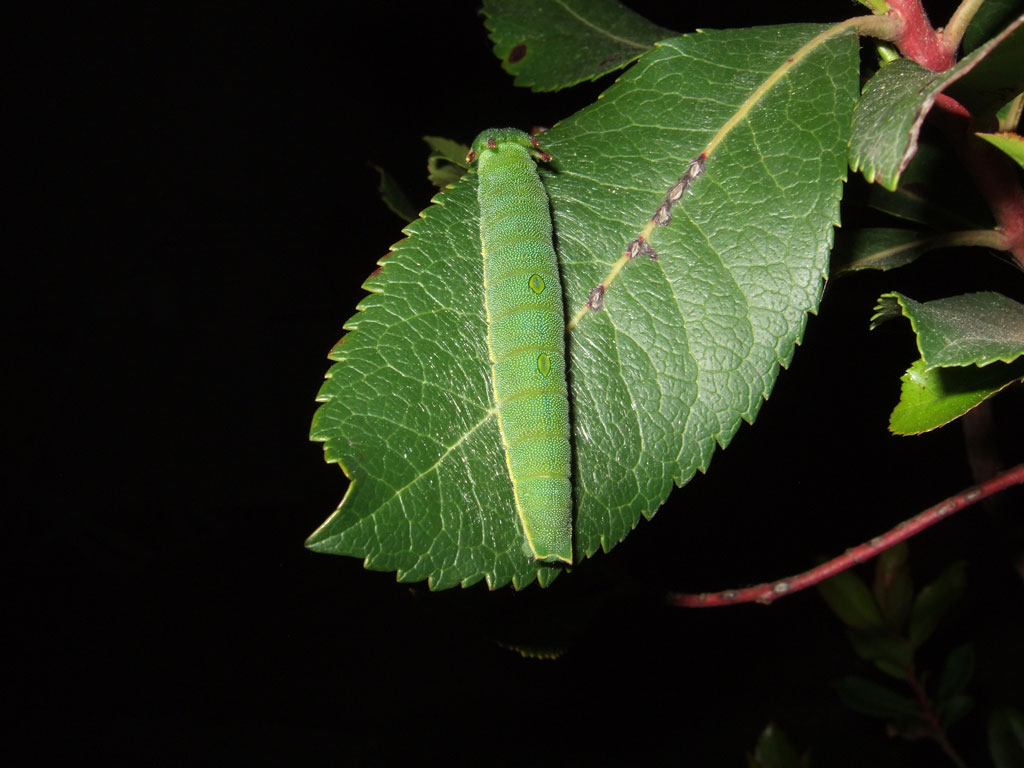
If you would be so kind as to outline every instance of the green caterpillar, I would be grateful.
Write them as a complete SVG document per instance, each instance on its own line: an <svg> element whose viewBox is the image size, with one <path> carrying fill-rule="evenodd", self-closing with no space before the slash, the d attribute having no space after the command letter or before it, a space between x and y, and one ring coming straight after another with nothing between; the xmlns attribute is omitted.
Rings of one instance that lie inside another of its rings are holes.
<svg viewBox="0 0 1024 768"><path fill-rule="evenodd" d="M524 534L523 552L539 561L572 563L572 496L570 478L571 451L566 373L564 309L548 200L533 158L550 161L550 155L538 149L539 142L516 129L494 129L482 132L473 143L466 161L477 164L479 204L489 348L495 405L517 512Z"/></svg>

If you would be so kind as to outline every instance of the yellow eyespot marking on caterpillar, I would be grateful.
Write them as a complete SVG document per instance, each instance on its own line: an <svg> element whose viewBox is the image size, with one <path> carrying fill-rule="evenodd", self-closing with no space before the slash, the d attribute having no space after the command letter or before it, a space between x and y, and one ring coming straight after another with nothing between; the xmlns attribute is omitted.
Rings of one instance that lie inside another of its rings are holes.
<svg viewBox="0 0 1024 768"><path fill-rule="evenodd" d="M545 288L545 284L543 279L540 275L535 273L530 277L529 284L530 288L535 294L539 294L543 292Z"/></svg>
<svg viewBox="0 0 1024 768"><path fill-rule="evenodd" d="M550 359L547 354L541 353L537 359L537 366L538 370L543 376L547 377L550 371L551 365Z"/></svg>

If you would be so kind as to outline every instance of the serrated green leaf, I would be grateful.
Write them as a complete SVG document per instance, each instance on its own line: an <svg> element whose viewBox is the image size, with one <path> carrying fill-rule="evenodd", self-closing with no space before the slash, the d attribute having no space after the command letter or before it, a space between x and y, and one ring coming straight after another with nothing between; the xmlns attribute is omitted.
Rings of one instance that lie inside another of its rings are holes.
<svg viewBox="0 0 1024 768"><path fill-rule="evenodd" d="M915 701L873 681L858 677L850 676L836 682L835 687L844 703L851 709L861 714L881 718L890 719L901 723L918 721L921 716Z"/></svg>
<svg viewBox="0 0 1024 768"><path fill-rule="evenodd" d="M653 24L615 0L484 0L484 11L495 54L506 71L515 76L515 85L538 91L554 91L597 78L624 67L651 49L656 41L676 36L677 32Z"/></svg>
<svg viewBox="0 0 1024 768"><path fill-rule="evenodd" d="M941 710L944 702L963 693L970 681L974 671L975 659L974 648L970 642L953 649L946 658L943 668L936 697L937 702Z"/></svg>
<svg viewBox="0 0 1024 768"><path fill-rule="evenodd" d="M427 135L422 138L431 150L431 155L442 158L455 165L467 170L469 165L466 159L470 147L462 143L443 137Z"/></svg>
<svg viewBox="0 0 1024 768"><path fill-rule="evenodd" d="M909 549L904 541L881 553L876 561L873 588L875 600L884 619L893 630L901 631L906 621L913 598L913 587L907 563Z"/></svg>
<svg viewBox="0 0 1024 768"><path fill-rule="evenodd" d="M411 202L395 178L380 166L373 165L379 175L379 185L378 189L382 200L389 209L405 222L410 222L418 216L418 210Z"/></svg>
<svg viewBox="0 0 1024 768"><path fill-rule="evenodd" d="M913 435L936 429L959 417L1005 387L1024 378L1024 359L1019 359L1024 351L1024 306L998 294L979 293L920 303L898 293L881 295L871 322L872 329L890 319L904 315L910 319L922 357L911 366L901 379L900 400L890 417L890 430L896 434ZM1002 364L1005 359L1014 360L1011 364Z"/></svg>
<svg viewBox="0 0 1024 768"><path fill-rule="evenodd" d="M948 566L936 579L921 590L916 599L912 608L909 626L909 639L913 648L919 648L933 633L941 619L962 595L966 588L966 562L956 561Z"/></svg>
<svg viewBox="0 0 1024 768"><path fill-rule="evenodd" d="M785 734L775 723L769 723L759 736L753 755L748 755L748 768L800 768L805 765L805 761L801 759Z"/></svg>
<svg viewBox="0 0 1024 768"><path fill-rule="evenodd" d="M901 174L915 153L917 135L936 95L945 83L941 75L930 71L909 60L901 59L884 66L868 81L854 115L853 135L850 148L849 160L852 171L861 171L869 184L877 181L889 190L895 190Z"/></svg>
<svg viewBox="0 0 1024 768"><path fill-rule="evenodd" d="M977 133L976 135L988 142L1006 154L1024 169L1024 137L1016 133L1008 132L1002 132L1000 133Z"/></svg>
<svg viewBox="0 0 1024 768"><path fill-rule="evenodd" d="M833 254L832 276L867 269L876 269L884 271L904 266L931 251L956 247L1001 247L1002 235L995 230L972 230L933 235L906 229L884 228L860 228L839 236Z"/></svg>
<svg viewBox="0 0 1024 768"><path fill-rule="evenodd" d="M902 316L903 312L902 306L900 300L901 294L894 292L880 295L869 324L871 330L874 330L884 323Z"/></svg>
<svg viewBox="0 0 1024 768"><path fill-rule="evenodd" d="M469 167L465 157L469 151L469 146L441 137L431 136L423 136L424 141L431 147L431 152L428 158L428 178L435 187L443 189L457 182L466 172Z"/></svg>
<svg viewBox="0 0 1024 768"><path fill-rule="evenodd" d="M832 276L867 269L889 270L904 266L930 250L937 238L919 231L897 228L877 228L863 227L839 234L833 256Z"/></svg>
<svg viewBox="0 0 1024 768"><path fill-rule="evenodd" d="M959 368L927 368L923 360L917 360L901 378L900 400L890 416L889 429L895 434L907 436L921 434L941 427L956 419L1011 384L1024 380L1024 359L1011 364L995 363L984 368L971 367Z"/></svg>
<svg viewBox="0 0 1024 768"><path fill-rule="evenodd" d="M1012 708L1001 708L993 711L989 719L987 728L989 751L996 768L1020 768L1024 763L1024 711Z"/></svg>
<svg viewBox="0 0 1024 768"><path fill-rule="evenodd" d="M820 298L845 169L845 148L856 91L858 54L855 35L816 24L699 33L665 41L644 57L595 103L544 134L543 146L555 159L540 171L551 200L567 312L574 461L574 540L576 561L621 542L642 517L651 518L672 489L708 466L716 446L726 446L743 421L752 422ZM475 173L438 196L365 286L369 293L345 327L351 332L334 348L311 438L325 442L325 454L353 479L341 506L307 542L315 550L363 557L368 568L397 571L400 581L428 580L433 589L485 580L490 587L550 582L561 569L525 559L490 389ZM710 147L706 170L674 208L671 224L653 229L652 217L694 157ZM660 260L622 258L628 244L645 230ZM608 287L602 312L586 311L587 297L599 282Z"/></svg>
<svg viewBox="0 0 1024 768"><path fill-rule="evenodd" d="M860 630L881 630L885 625L871 592L860 576L850 570L841 572L819 584L817 588L822 597L841 621L849 627Z"/></svg>
<svg viewBox="0 0 1024 768"><path fill-rule="evenodd" d="M427 163L428 175L428 179L433 185L439 189L444 189L456 183L466 172L464 169L457 165L450 163L447 159L436 156L430 156Z"/></svg>
<svg viewBox="0 0 1024 768"><path fill-rule="evenodd" d="M881 68L869 81L854 113L849 158L851 169L862 172L869 182L877 181L888 189L895 190L902 172L916 152L918 136L923 122L938 95L979 67L979 74L956 90L956 95L970 109L980 110L994 104L995 109L1022 89L1016 85L1021 80L1024 67L1013 69L1024 32L1020 19L945 72L936 73L904 58ZM989 56L993 60L981 66Z"/></svg>
<svg viewBox="0 0 1024 768"><path fill-rule="evenodd" d="M952 366L985 366L998 361L1009 363L1024 355L1024 305L995 292L978 292L921 303L894 291L882 296L876 309L879 323L895 315L897 308L908 318L917 337L917 344L927 369Z"/></svg>

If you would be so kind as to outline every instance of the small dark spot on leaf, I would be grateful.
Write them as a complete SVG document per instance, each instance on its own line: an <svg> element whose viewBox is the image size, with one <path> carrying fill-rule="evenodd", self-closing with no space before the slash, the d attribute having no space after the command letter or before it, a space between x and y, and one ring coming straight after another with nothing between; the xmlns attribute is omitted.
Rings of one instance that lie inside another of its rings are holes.
<svg viewBox="0 0 1024 768"><path fill-rule="evenodd" d="M522 60L527 55L527 45L524 43L520 43L512 48L507 59L508 63L513 64Z"/></svg>

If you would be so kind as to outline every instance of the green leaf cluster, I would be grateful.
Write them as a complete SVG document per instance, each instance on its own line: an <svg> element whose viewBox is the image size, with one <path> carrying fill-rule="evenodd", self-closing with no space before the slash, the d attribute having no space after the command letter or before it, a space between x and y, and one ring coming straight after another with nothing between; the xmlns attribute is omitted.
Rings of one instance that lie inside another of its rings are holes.
<svg viewBox="0 0 1024 768"><path fill-rule="evenodd" d="M899 59L881 67L865 86L855 112L849 153L851 170L862 172L869 183L876 180L889 190L895 190L901 175L916 152L922 125L939 95L945 93L955 98L975 115L992 114L1024 89L1024 26L1019 19L946 71L937 74L907 59Z"/></svg>
<svg viewBox="0 0 1024 768"><path fill-rule="evenodd" d="M833 274L869 269L887 270L905 266L936 249L970 246L1004 248L1003 234L992 227L990 216L968 192L974 184L962 168L934 144L920 144L921 126L941 93L952 97L971 111L974 126L998 125L1000 133L976 133L1019 163L1020 143L1017 131L1024 94L1024 18L1013 4L993 3L973 21L964 44L970 53L949 70L937 74L904 59L885 64L868 82L855 111L850 154L851 168L862 170L867 181L878 181L885 189L871 188L858 202L904 221L908 227L862 227L841 238L836 249ZM1024 336L1021 332L1022 304L990 291L918 303L897 292L881 295L871 327L901 313L910 319L922 356L902 376L900 399L889 420L892 433L903 435L921 434L951 422L1011 384L1024 379Z"/></svg>
<svg viewBox="0 0 1024 768"><path fill-rule="evenodd" d="M890 677L907 684L909 691L895 689L889 684L854 675L839 679L834 686L842 701L854 712L886 721L888 732L912 740L927 738L946 743L946 731L969 714L976 704L968 691L976 664L974 647L970 642L955 647L946 653L937 677L918 669L915 652L934 634L941 620L962 596L966 586L965 563L957 561L949 565L939 576L915 593L909 572L907 545L901 544L883 553L876 562L873 584L869 587L856 573L846 571L819 585L820 594L845 625L854 652ZM988 714L988 751L996 768L1014 768L1024 761L1024 712L1013 708L996 708Z"/></svg>
<svg viewBox="0 0 1024 768"><path fill-rule="evenodd" d="M854 571L843 572L819 585L819 592L833 611L847 627L847 634L854 652L890 677L909 684L915 691L908 695L876 681L852 675L837 682L837 690L846 705L859 713L887 720L894 731L911 738L933 734L928 712L922 709L923 686L928 676L918 671L915 656L917 651L934 633L940 622L964 593L966 585L966 565L961 561L953 562L934 580L915 592L908 565L908 548L904 542L883 553L876 562L873 584L869 587ZM947 655L935 689L933 703L943 729L961 719L972 707L973 701L965 692L973 674L974 654L972 646L968 644L953 649Z"/></svg>
<svg viewBox="0 0 1024 768"><path fill-rule="evenodd" d="M1024 379L1024 305L996 293L983 292L920 303L898 293L885 294L880 298L872 323L872 328L901 314L910 320L921 356L903 376L900 400L890 418L890 431L903 435L919 434L947 424L1009 385Z"/></svg>

